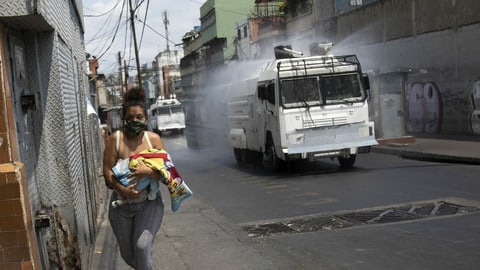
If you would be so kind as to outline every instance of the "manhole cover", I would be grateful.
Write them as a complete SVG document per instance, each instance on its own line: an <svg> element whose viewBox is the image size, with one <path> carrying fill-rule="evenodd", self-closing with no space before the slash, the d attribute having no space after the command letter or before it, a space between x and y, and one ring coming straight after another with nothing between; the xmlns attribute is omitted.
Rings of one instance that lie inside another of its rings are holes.
<svg viewBox="0 0 480 270"><path fill-rule="evenodd" d="M421 216L406 212L399 209L387 209L389 210L384 210L368 212L352 213L347 214L343 215L339 215L339 217L349 220L353 221L357 224L364 224L385 223L389 223L417 219L421 218Z"/></svg>
<svg viewBox="0 0 480 270"><path fill-rule="evenodd" d="M281 223L273 223L271 224L249 225L242 228L247 231L248 231L250 237L267 236L272 234L285 233L291 233L295 231L286 225Z"/></svg>
<svg viewBox="0 0 480 270"><path fill-rule="evenodd" d="M301 218L269 223L248 225L242 226L242 229L248 232L250 237L260 237L286 233L298 233L341 229L354 226L374 224L383 224L429 218L437 216L443 216L473 213L480 211L478 207L457 204L444 201L436 201L434 202L425 202L413 203L402 205L371 209L366 209L359 211L354 211L324 216Z"/></svg>
<svg viewBox="0 0 480 270"><path fill-rule="evenodd" d="M293 220L285 223L288 227L294 230L294 232L308 232L322 230L332 230L344 228L353 226L353 224L347 220L342 219L335 216L326 216L328 217L323 217L303 219Z"/></svg>

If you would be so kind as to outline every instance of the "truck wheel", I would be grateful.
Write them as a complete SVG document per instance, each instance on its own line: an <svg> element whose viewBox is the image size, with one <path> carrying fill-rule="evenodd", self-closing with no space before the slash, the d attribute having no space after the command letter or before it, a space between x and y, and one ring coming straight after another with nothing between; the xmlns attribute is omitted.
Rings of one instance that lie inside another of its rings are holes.
<svg viewBox="0 0 480 270"><path fill-rule="evenodd" d="M278 158L273 144L270 144L270 145L266 150L263 155L263 166L272 170L276 172L278 172L282 170L284 165L281 159Z"/></svg>
<svg viewBox="0 0 480 270"><path fill-rule="evenodd" d="M247 160L247 154L246 150L237 148L234 148L234 155L236 160L238 164L245 164Z"/></svg>
<svg viewBox="0 0 480 270"><path fill-rule="evenodd" d="M356 158L356 154L353 154L348 157L338 157L338 161L339 161L341 167L344 168L352 168L355 162Z"/></svg>
<svg viewBox="0 0 480 270"><path fill-rule="evenodd" d="M260 166L260 168L263 164L263 153L255 151L249 150L248 149L247 161L254 165L255 166Z"/></svg>

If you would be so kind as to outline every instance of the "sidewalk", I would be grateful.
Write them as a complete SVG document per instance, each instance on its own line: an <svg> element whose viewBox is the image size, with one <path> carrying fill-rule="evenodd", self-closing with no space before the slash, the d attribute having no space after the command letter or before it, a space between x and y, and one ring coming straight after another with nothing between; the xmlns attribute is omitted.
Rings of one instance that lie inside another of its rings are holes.
<svg viewBox="0 0 480 270"><path fill-rule="evenodd" d="M212 270L270 270L277 269L271 262L264 259L255 250L252 246L254 244L243 231L234 224L230 223L222 216L216 213L214 209L210 207L194 196L188 199L177 213L173 213L170 208L170 202L166 199L168 195L162 193L165 203L165 214L161 228L156 237L153 255L154 269L171 270L201 270L205 269ZM120 256L117 245L108 220L107 203L99 210L97 240L90 270L126 270L131 268L126 265ZM102 196L109 197L111 191L105 190Z"/></svg>
<svg viewBox="0 0 480 270"><path fill-rule="evenodd" d="M387 143L383 145L372 147L372 152L395 155L397 155L403 158L438 162L455 163L459 163L476 165L480 165L480 136L459 136L437 135L425 136L421 137L417 135L414 139L414 143Z"/></svg>
<svg viewBox="0 0 480 270"><path fill-rule="evenodd" d="M196 269L221 270L227 269L231 270L242 269L268 270L277 269L271 262L266 260L253 249L254 242L235 224L231 223L202 201L198 197L194 196L186 201L178 213L172 213L168 199L168 194L162 194L165 202L165 212L164 221L156 238L153 255L155 269L176 270ZM415 137L414 143L388 143L373 147L372 152L395 155L407 158L430 161L455 163L480 164L480 137L460 137L436 136L434 137ZM97 239L90 269L95 270L124 270L129 269L120 257L117 245L108 221L107 205L110 191L103 189L101 196L102 206L99 210ZM216 258L213 265L212 258Z"/></svg>

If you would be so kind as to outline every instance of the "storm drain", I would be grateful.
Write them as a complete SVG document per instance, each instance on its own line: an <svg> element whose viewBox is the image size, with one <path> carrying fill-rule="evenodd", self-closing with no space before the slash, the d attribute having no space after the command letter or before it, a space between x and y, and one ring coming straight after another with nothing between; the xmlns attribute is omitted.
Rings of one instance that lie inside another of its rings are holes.
<svg viewBox="0 0 480 270"><path fill-rule="evenodd" d="M270 223L249 225L242 226L243 230L247 231L250 237L261 237L285 233L289 234L319 231L328 231L362 225L391 223L443 216L473 213L480 211L478 207L462 205L445 201L436 201L438 202L415 203L404 205L367 210L347 212L325 216L302 218Z"/></svg>

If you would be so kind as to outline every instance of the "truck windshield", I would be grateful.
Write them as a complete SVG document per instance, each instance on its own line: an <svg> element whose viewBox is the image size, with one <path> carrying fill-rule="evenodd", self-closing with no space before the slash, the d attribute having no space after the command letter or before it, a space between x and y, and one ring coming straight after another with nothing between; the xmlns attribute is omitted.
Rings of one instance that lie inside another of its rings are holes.
<svg viewBox="0 0 480 270"><path fill-rule="evenodd" d="M362 93L359 80L357 74L342 74L344 75L326 76L322 76L320 80L320 86L322 94L323 94L327 104L347 102L354 102L363 100L364 96Z"/></svg>
<svg viewBox="0 0 480 270"><path fill-rule="evenodd" d="M172 114L174 114L183 113L183 109L182 106L172 106L171 109Z"/></svg>
<svg viewBox="0 0 480 270"><path fill-rule="evenodd" d="M280 90L281 92L282 103L285 108L301 107L325 104L349 103L363 100L364 96L362 93L357 74L343 74L339 75L325 75L312 77L290 78L281 80Z"/></svg>
<svg viewBox="0 0 480 270"><path fill-rule="evenodd" d="M303 78L285 79L281 81L281 90L282 104L288 108L293 107L297 107L317 105L321 105L321 99L318 80L318 77L301 77Z"/></svg>
<svg viewBox="0 0 480 270"><path fill-rule="evenodd" d="M170 106L160 107L156 109L156 111L157 115L168 116L174 114L179 114L179 113L183 114L183 107L180 105L176 106Z"/></svg>
<svg viewBox="0 0 480 270"><path fill-rule="evenodd" d="M160 115L170 115L170 108L168 107L160 107L158 108L157 109L157 114Z"/></svg>

